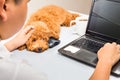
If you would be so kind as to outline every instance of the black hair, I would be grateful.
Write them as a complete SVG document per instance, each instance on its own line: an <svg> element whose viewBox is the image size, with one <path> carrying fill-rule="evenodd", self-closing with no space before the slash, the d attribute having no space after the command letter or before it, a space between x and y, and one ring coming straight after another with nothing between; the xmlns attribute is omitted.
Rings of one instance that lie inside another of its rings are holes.
<svg viewBox="0 0 120 80"><path fill-rule="evenodd" d="M22 0L14 0L15 4L19 4Z"/></svg>

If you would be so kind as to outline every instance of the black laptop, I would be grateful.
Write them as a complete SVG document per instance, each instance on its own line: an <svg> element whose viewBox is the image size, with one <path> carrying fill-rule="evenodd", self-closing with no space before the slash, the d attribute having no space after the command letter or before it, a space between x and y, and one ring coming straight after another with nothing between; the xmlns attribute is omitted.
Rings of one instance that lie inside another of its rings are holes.
<svg viewBox="0 0 120 80"><path fill-rule="evenodd" d="M60 53L71 58L82 62L95 67L98 60L97 58L97 54L96 54L99 49L107 42L115 42L120 43L120 0L93 0L93 3L89 19L85 35L84 35L68 44L58 50ZM111 72L113 74L117 76L120 76L120 61L118 61L118 62L113 68Z"/></svg>

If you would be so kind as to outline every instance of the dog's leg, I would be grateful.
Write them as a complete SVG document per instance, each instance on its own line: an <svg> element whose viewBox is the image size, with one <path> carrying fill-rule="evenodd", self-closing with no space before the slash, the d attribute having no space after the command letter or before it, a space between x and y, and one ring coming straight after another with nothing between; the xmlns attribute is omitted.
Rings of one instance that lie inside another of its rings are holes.
<svg viewBox="0 0 120 80"><path fill-rule="evenodd" d="M21 46L17 49L21 51L22 50L26 49L26 44L25 44Z"/></svg>

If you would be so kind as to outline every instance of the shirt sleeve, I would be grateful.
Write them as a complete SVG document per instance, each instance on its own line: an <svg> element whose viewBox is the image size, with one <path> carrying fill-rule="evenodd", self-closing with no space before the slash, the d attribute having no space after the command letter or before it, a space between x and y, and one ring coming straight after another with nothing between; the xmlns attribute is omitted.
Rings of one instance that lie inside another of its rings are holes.
<svg viewBox="0 0 120 80"><path fill-rule="evenodd" d="M5 47L3 43L0 42L0 58L6 58L10 56L11 52L8 51L6 47Z"/></svg>

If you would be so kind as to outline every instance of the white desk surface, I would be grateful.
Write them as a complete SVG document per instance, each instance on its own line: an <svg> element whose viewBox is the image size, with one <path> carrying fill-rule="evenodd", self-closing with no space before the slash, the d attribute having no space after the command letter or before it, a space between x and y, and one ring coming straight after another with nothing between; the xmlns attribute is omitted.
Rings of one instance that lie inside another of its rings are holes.
<svg viewBox="0 0 120 80"><path fill-rule="evenodd" d="M74 33L74 30L75 26L71 27L68 28L66 27L61 27L61 32L60 37L61 43L57 46L53 48L47 50L42 53L37 53L26 51L27 50L22 51L18 51L16 50L12 56L13 57L17 58L18 59L23 59L27 61L31 66L32 64L32 67L41 72L43 72L47 74L48 78L48 80L88 80L89 78L92 74L94 70L94 68L89 66L82 63L69 58L62 55L58 52L58 49L75 39L79 37L78 35ZM83 23L82 24L81 29L82 34L84 34L84 32L82 32L83 31L86 29L87 21ZM111 75L110 78L110 80L116 80L120 79L120 78L115 77Z"/></svg>

